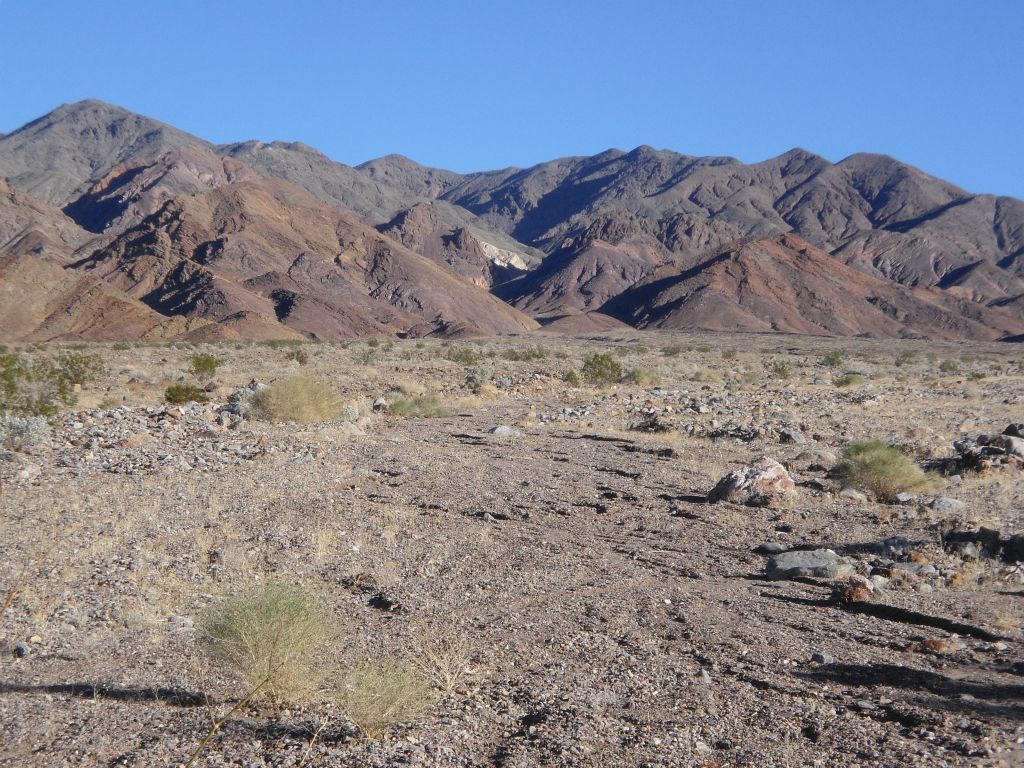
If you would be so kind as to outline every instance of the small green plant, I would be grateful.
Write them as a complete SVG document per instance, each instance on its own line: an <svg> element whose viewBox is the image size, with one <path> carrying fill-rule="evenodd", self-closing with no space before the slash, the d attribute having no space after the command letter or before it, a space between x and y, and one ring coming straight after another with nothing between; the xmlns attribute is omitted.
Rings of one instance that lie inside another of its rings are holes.
<svg viewBox="0 0 1024 768"><path fill-rule="evenodd" d="M541 345L537 345L532 347L514 348L506 349L501 353L501 357L506 360L513 361L535 361L544 359L549 355L549 351Z"/></svg>
<svg viewBox="0 0 1024 768"><path fill-rule="evenodd" d="M851 372L836 376L833 380L833 385L839 388L844 388L862 384L865 381L863 375Z"/></svg>
<svg viewBox="0 0 1024 768"><path fill-rule="evenodd" d="M428 712L433 702L433 697L428 683L408 665L396 660L385 660L380 662L368 661L355 665L345 673L336 688L335 699L340 709L356 726L366 739L379 739L390 728L400 723L414 721Z"/></svg>
<svg viewBox="0 0 1024 768"><path fill-rule="evenodd" d="M570 386L575 387L581 386L581 380L579 374L572 368L566 370L563 376L563 381Z"/></svg>
<svg viewBox="0 0 1024 768"><path fill-rule="evenodd" d="M646 368L640 367L629 369L623 376L621 381L646 387L654 386L658 384L658 377L654 372Z"/></svg>
<svg viewBox="0 0 1024 768"><path fill-rule="evenodd" d="M200 381L207 382L213 379L222 361L214 355L202 353L197 353L192 356L190 360L189 372Z"/></svg>
<svg viewBox="0 0 1024 768"><path fill-rule="evenodd" d="M223 599L202 614L198 625L201 641L212 658L227 665L249 690L266 681L259 695L279 704L302 701L317 688L319 679L314 668L314 660L323 647L328 635L323 611L315 595L305 586L271 582Z"/></svg>
<svg viewBox="0 0 1024 768"><path fill-rule="evenodd" d="M287 360L291 360L300 365L304 365L308 363L308 354L302 349L293 349L288 351L285 356Z"/></svg>
<svg viewBox="0 0 1024 768"><path fill-rule="evenodd" d="M15 354L0 354L0 412L6 412L18 416L42 416L48 418L55 416L62 407L69 407L77 401L76 390L100 376L105 370L99 358L94 355L65 350L60 352L56 358L38 358Z"/></svg>
<svg viewBox="0 0 1024 768"><path fill-rule="evenodd" d="M124 342L115 342L112 346L112 351L125 351L131 349L131 344Z"/></svg>
<svg viewBox="0 0 1024 768"><path fill-rule="evenodd" d="M378 338L371 338L366 341L367 346L371 348L377 348L381 343Z"/></svg>
<svg viewBox="0 0 1024 768"><path fill-rule="evenodd" d="M177 383L171 385L166 388L164 398L167 403L174 405L182 405L189 402L206 403L208 399L207 394L201 389L195 385L183 383Z"/></svg>
<svg viewBox="0 0 1024 768"><path fill-rule="evenodd" d="M853 487L869 491L882 501L892 501L898 493L921 487L927 483L927 476L914 462L895 447L879 440L850 443L843 449L843 460L830 471L831 476L841 481L845 487Z"/></svg>
<svg viewBox="0 0 1024 768"><path fill-rule="evenodd" d="M435 395L421 395L397 400L389 405L389 412L404 418L412 417L427 418L441 418L449 416L450 412Z"/></svg>
<svg viewBox="0 0 1024 768"><path fill-rule="evenodd" d="M306 423L331 420L337 418L342 408L342 399L328 384L302 375L296 375L277 381L258 391L251 398L253 413L256 417L269 421Z"/></svg>
<svg viewBox="0 0 1024 768"><path fill-rule="evenodd" d="M822 362L826 367L837 368L843 365L844 357L840 350L833 350L822 357Z"/></svg>
<svg viewBox="0 0 1024 768"><path fill-rule="evenodd" d="M987 373L980 371L974 371L969 374L969 378L974 381L982 380L987 378Z"/></svg>
<svg viewBox="0 0 1024 768"><path fill-rule="evenodd" d="M451 361L467 366L475 365L479 363L482 355L467 346L454 346L449 348L446 353L446 358Z"/></svg>
<svg viewBox="0 0 1024 768"><path fill-rule="evenodd" d="M598 386L607 385L619 381L623 373L623 369L621 363L608 353L593 353L584 359L582 369L583 378L589 383Z"/></svg>
<svg viewBox="0 0 1024 768"><path fill-rule="evenodd" d="M491 380L491 373L490 369L484 366L471 366L466 372L465 383L467 387L475 392L480 390L486 384Z"/></svg>
<svg viewBox="0 0 1024 768"><path fill-rule="evenodd" d="M782 360L774 363L772 369L773 374L778 378L786 380L792 377L793 372L791 364L788 361Z"/></svg>
<svg viewBox="0 0 1024 768"><path fill-rule="evenodd" d="M943 373L954 373L959 372L960 368L958 361L951 359L944 359L939 365L939 371Z"/></svg>
<svg viewBox="0 0 1024 768"><path fill-rule="evenodd" d="M675 357L681 354L684 350L683 346L677 344L675 345L670 345L662 348L661 351L662 356L667 357Z"/></svg>
<svg viewBox="0 0 1024 768"><path fill-rule="evenodd" d="M914 354L909 351L902 351L894 358L894 365L898 367L902 367L913 363L916 359Z"/></svg>

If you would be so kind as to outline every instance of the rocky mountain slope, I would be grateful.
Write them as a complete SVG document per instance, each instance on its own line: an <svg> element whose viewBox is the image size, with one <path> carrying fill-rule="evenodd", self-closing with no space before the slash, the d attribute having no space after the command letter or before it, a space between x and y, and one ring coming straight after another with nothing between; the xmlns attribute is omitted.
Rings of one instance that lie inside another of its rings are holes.
<svg viewBox="0 0 1024 768"><path fill-rule="evenodd" d="M101 322L89 302L70 305L71 321L46 325L47 308L66 304L51 293L84 277L91 289L111 290L165 332L181 332L168 318L180 318L196 334L344 338L371 333L510 333L536 327L531 318L574 317L572 328L607 327L609 319L579 319L598 310L638 326L784 330L807 333L931 336L943 338L1010 338L1024 334L1024 201L972 194L885 156L861 154L834 163L799 149L761 163L688 156L647 147L556 160L528 168L464 174L426 167L395 154L351 168L301 143L251 142L215 146L165 124L98 101L67 105L0 138L0 179L7 179L0 216L10 234L0 240L5 295L30 297L18 323L4 326L7 339L114 333L118 323Z"/></svg>

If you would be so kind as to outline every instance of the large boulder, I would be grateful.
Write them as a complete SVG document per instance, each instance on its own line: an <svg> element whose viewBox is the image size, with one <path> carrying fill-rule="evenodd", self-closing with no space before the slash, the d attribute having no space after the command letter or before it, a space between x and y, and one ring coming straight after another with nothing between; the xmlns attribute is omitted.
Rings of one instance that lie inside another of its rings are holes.
<svg viewBox="0 0 1024 768"><path fill-rule="evenodd" d="M815 550L795 550L782 553L769 558L765 568L765 575L771 579L814 578L824 578L828 579L845 578L854 573L854 569L850 561L829 549L817 549Z"/></svg>
<svg viewBox="0 0 1024 768"><path fill-rule="evenodd" d="M709 502L729 501L751 505L765 505L795 492L795 484L783 465L768 456L764 456L747 466L730 472L720 479L708 496Z"/></svg>

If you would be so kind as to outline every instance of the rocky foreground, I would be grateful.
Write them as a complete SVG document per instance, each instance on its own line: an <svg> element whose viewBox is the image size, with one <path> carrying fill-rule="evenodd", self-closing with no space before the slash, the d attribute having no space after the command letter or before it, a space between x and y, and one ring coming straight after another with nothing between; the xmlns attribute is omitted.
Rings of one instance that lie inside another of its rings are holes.
<svg viewBox="0 0 1024 768"><path fill-rule="evenodd" d="M309 363L301 366L278 348L245 345L204 348L224 359L206 404L163 405L163 388L182 374L194 349L158 346L100 350L109 372L56 421L45 445L3 453L0 543L5 604L0 634L0 765L182 766L210 728L246 691L202 653L195 626L202 608L249 583L278 577L310 584L328 605L337 632L325 669L365 655L409 657L427 632L465 638L458 679L425 716L368 741L324 698L288 708L245 707L216 734L197 764L261 766L592 766L1011 766L1024 764L1023 522L1024 496L1024 371L1018 347L729 336L630 335L612 337L443 344L307 345ZM239 412L237 391L298 371L329 381L346 399L345 420L302 425L263 423ZM829 474L848 442L871 437L898 445L930 472L928 484L883 502ZM635 383L572 386L563 375L593 352L613 352ZM437 393L452 415L401 419L387 405L413 393Z"/></svg>

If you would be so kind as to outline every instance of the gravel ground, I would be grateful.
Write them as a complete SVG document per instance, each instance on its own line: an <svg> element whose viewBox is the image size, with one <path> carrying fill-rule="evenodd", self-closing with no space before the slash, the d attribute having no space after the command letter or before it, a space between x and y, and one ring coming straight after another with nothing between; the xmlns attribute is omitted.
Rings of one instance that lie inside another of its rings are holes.
<svg viewBox="0 0 1024 768"><path fill-rule="evenodd" d="M943 546L942 531L991 528L1005 539L1024 531L1024 473L1012 463L981 474L950 469L954 441L1024 422L1024 376L1019 347L756 336L628 335L585 339L542 338L545 354L517 361L502 353L535 347L537 338L456 344L308 345L310 362L298 367L281 349L259 346L209 347L225 359L207 405L162 406L162 388L182 374L192 349L173 347L100 348L110 372L56 423L51 444L30 454L3 454L0 551L5 596L16 587L0 628L0 765L182 766L210 727L211 712L224 715L245 692L238 681L203 655L194 626L196 616L220 596L269 577L304 581L327 605L338 637L319 665L330 671L362 656L410 656L427 629L466 639L461 681L422 718L363 741L338 707L317 698L285 710L246 706L213 738L198 764L214 766L804 766L1024 766L1024 572L1006 557ZM222 416L229 394L253 378L266 382L299 370L331 382L363 417L361 429L342 423L276 425ZM871 436L894 442L942 473L900 505L844 494L825 471L845 443ZM706 500L719 477L767 455L788 467L797 492L765 507ZM831 577L766 578L767 551L831 549L872 593L853 603L833 597L852 582ZM625 367L651 369L659 384L571 388L561 378L592 352L614 351ZM375 398L395 389L436 393L451 405L450 417L401 419L372 409ZM475 394L463 386L468 366L487 366L492 382ZM847 370L864 374L863 384L837 388L831 380ZM942 359L957 359L959 371L938 371Z"/></svg>

